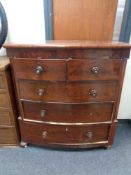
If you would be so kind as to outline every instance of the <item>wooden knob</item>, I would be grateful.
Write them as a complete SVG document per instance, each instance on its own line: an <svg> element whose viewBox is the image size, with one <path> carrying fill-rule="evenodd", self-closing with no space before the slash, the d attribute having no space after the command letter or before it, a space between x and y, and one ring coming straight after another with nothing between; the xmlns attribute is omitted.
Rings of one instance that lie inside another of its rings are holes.
<svg viewBox="0 0 131 175"><path fill-rule="evenodd" d="M46 139L48 135L48 132L47 131L43 131L42 136L43 139Z"/></svg>
<svg viewBox="0 0 131 175"><path fill-rule="evenodd" d="M43 67L41 66L37 66L35 70L35 72L38 76L39 75L43 72Z"/></svg>
<svg viewBox="0 0 131 175"><path fill-rule="evenodd" d="M43 96L44 94L44 89L39 89L38 92L38 96Z"/></svg>
<svg viewBox="0 0 131 175"><path fill-rule="evenodd" d="M45 117L46 113L46 110L41 110L40 115L42 118Z"/></svg>
<svg viewBox="0 0 131 175"><path fill-rule="evenodd" d="M97 95L97 91L95 89L91 89L93 90L90 90L89 95L93 97L96 97Z"/></svg>
<svg viewBox="0 0 131 175"><path fill-rule="evenodd" d="M86 135L89 140L91 140L93 136L93 132L90 131L86 133Z"/></svg>
<svg viewBox="0 0 131 175"><path fill-rule="evenodd" d="M94 66L94 67L91 68L91 72L96 75L99 74L99 67Z"/></svg>

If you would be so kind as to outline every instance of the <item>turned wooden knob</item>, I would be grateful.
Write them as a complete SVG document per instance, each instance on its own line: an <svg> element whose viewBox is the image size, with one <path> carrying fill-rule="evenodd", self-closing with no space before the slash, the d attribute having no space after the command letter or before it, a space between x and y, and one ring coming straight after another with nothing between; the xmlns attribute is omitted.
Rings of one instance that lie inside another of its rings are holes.
<svg viewBox="0 0 131 175"><path fill-rule="evenodd" d="M37 75L41 75L39 74L43 73L44 70L42 66L38 66L35 68L35 72Z"/></svg>
<svg viewBox="0 0 131 175"><path fill-rule="evenodd" d="M40 115L42 118L45 117L46 113L46 110L41 110Z"/></svg>
<svg viewBox="0 0 131 175"><path fill-rule="evenodd" d="M86 133L86 135L89 140L91 140L93 136L93 132L90 131Z"/></svg>
<svg viewBox="0 0 131 175"><path fill-rule="evenodd" d="M91 72L96 75L99 74L99 67L94 66L94 67L91 68Z"/></svg>
<svg viewBox="0 0 131 175"><path fill-rule="evenodd" d="M48 132L47 131L43 131L42 136L43 139L46 139L48 135Z"/></svg>
<svg viewBox="0 0 131 175"><path fill-rule="evenodd" d="M45 91L43 90L45 89L39 89L38 92L38 96L43 96Z"/></svg>
<svg viewBox="0 0 131 175"><path fill-rule="evenodd" d="M91 91L89 92L90 96L95 97L97 96L97 91L95 89L91 89L93 90L89 90Z"/></svg>

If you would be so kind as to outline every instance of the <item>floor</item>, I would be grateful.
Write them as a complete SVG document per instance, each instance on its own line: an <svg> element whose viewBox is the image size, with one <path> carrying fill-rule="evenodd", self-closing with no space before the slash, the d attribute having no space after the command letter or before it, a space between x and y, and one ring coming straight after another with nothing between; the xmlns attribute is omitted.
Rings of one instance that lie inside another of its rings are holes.
<svg viewBox="0 0 131 175"><path fill-rule="evenodd" d="M0 149L0 175L131 175L131 124L126 123L120 124L117 130L117 134L115 140L115 142L112 148L108 150L101 148L102 149L74 150L59 150L47 149L39 147L34 146L30 146L27 148L20 148L10 149L8 148Z"/></svg>

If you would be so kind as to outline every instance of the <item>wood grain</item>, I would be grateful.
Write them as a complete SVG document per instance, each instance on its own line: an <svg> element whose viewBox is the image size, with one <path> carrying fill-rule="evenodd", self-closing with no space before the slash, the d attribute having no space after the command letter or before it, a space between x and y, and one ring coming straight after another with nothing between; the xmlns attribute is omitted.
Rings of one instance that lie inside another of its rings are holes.
<svg viewBox="0 0 131 175"><path fill-rule="evenodd" d="M83 126L69 126L53 125L49 125L29 123L25 123L20 122L21 132L22 140L26 142L37 143L41 144L56 143L62 144L63 143L90 143L102 141L107 141L108 137L109 125L99 125ZM89 138L85 135L89 132L92 132L93 136L92 135L92 139L87 139ZM43 138L43 132L47 132L47 134L46 138Z"/></svg>
<svg viewBox="0 0 131 175"><path fill-rule="evenodd" d="M0 64L1 64L0 75L0 146L4 147L7 146L15 146L19 144L19 137L17 125L17 110L15 104L15 96L14 94L12 80L10 70L9 59L5 58L3 58Z"/></svg>
<svg viewBox="0 0 131 175"><path fill-rule="evenodd" d="M19 81L19 86L20 98L23 99L34 100L39 101L52 102L75 103L90 102L94 102L103 101L101 102L108 101L113 101L116 99L117 83L115 82L94 82L88 83L84 82L80 83L79 82L69 83L64 82L56 83L48 82L44 83L40 82L23 81ZM92 97L90 94L90 93L92 89L94 89L98 92L97 93L96 97ZM38 95L39 91L40 90L44 90L43 95L40 96Z"/></svg>
<svg viewBox="0 0 131 175"><path fill-rule="evenodd" d="M0 72L0 89L4 89L6 86L5 78L3 73Z"/></svg>
<svg viewBox="0 0 131 175"><path fill-rule="evenodd" d="M14 144L14 146L17 142L17 139L16 132L15 128L0 128L0 144L3 144L1 145L6 144Z"/></svg>
<svg viewBox="0 0 131 175"><path fill-rule="evenodd" d="M4 91L0 90L0 107L8 107L6 108L10 107L10 105L7 93Z"/></svg>
<svg viewBox="0 0 131 175"><path fill-rule="evenodd" d="M63 60L51 60L33 59L14 59L13 61L14 69L15 75L16 73L16 78L31 80L56 80L61 81L66 79L65 71L66 67L65 61ZM39 65L42 69L43 69L41 73L39 74L36 73L36 70Z"/></svg>
<svg viewBox="0 0 131 175"><path fill-rule="evenodd" d="M12 111L9 110L4 108L0 108L0 125L9 125L7 126L12 125L14 124L13 116L12 115Z"/></svg>
<svg viewBox="0 0 131 175"><path fill-rule="evenodd" d="M21 51L25 51L22 49L33 49L37 48L38 49L42 48L47 49L47 48L50 49L52 48L53 50L58 48L59 49L65 49L69 48L72 49L72 48L76 49L80 48L80 49L84 48L93 49L127 49L131 49L131 44L122 42L112 41L98 41L80 40L48 40L47 41L40 43L36 43L38 44L31 42L33 43L23 43L25 44L19 43L14 43L16 42L8 43L4 44L4 48L9 49L7 48L13 49L18 48L23 50Z"/></svg>
<svg viewBox="0 0 131 175"><path fill-rule="evenodd" d="M38 45L30 44L8 44L5 46L7 49L7 53L10 58L12 71L14 76L13 78L16 88L17 97L19 105L19 112L20 130L22 134L22 141L39 145L59 147L78 148L83 148L103 146L111 146L114 138L117 118L117 113L124 75L124 71L126 66L126 62L130 52L131 45L122 43L106 42L71 41L48 41L47 43ZM51 69L48 76L39 78L34 77L32 73L32 68L40 59L41 65L47 64L51 61L52 62ZM56 62L60 60L66 64L66 69L65 73L66 79L61 79L62 75L57 75L61 73L60 63L54 64L55 59ZM94 65L100 67L99 78L91 74L90 69ZM92 132L92 140L87 140L87 132ZM91 96L90 91L92 90L96 90L96 96ZM43 132L47 131L47 139L43 138ZM46 111L45 116L41 115L42 110ZM21 67L24 67L25 64L23 76ZM44 94L38 94L39 90ZM17 66L21 69L19 73ZM103 124L100 122L105 122L109 124ZM59 77L62 81L56 79ZM23 63L21 65L21 59Z"/></svg>
<svg viewBox="0 0 131 175"><path fill-rule="evenodd" d="M50 122L60 122L65 123L63 122L72 123L72 122L76 123L99 122L111 121L111 116L113 108L113 103L100 103L82 104L64 104L46 103L28 102L23 101L22 103L24 114L24 118L27 119L39 121ZM41 116L41 112L44 110L45 111L45 115L43 116Z"/></svg>
<svg viewBox="0 0 131 175"><path fill-rule="evenodd" d="M85 59L87 60L82 59L84 60L76 59L78 60L72 59L67 62L67 69L68 67L67 74L68 74L67 77L68 80L76 81L92 80L117 80L119 79L119 75L122 62L118 59L119 60L104 59L96 60ZM93 68L95 68L97 69L97 73L93 72Z"/></svg>
<svg viewBox="0 0 131 175"><path fill-rule="evenodd" d="M19 48L15 47L17 48L9 48L7 49L7 53L10 58L14 57L14 54L16 58L30 58L53 59L71 59L69 58L78 59L122 59L129 58L130 50L128 49L109 49L111 48L103 49L88 49L90 48L84 49L85 48L81 49L63 48L57 49L59 48L54 49L38 48L37 47L31 48L22 48L24 49Z"/></svg>
<svg viewBox="0 0 131 175"><path fill-rule="evenodd" d="M112 35L113 35L115 19L117 6L117 0L60 0L53 0L53 23L54 39L57 40L87 40L103 41L112 40Z"/></svg>

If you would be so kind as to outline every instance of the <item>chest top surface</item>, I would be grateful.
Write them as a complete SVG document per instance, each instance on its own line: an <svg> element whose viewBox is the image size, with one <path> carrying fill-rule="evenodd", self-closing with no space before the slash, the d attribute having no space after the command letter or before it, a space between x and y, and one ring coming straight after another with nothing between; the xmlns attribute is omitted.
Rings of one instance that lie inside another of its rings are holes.
<svg viewBox="0 0 131 175"><path fill-rule="evenodd" d="M71 41L65 40L50 40L46 41L42 43L7 43L3 46L8 49L9 48L69 48L67 49L72 48L70 49L75 48L80 48L87 49L85 48L94 49L131 49L131 44L126 43L122 42L117 42L113 41L111 42L99 41L95 41L79 40L69 40Z"/></svg>

